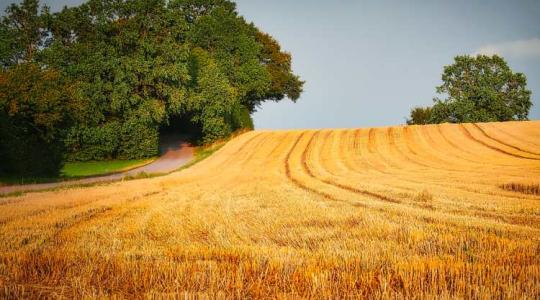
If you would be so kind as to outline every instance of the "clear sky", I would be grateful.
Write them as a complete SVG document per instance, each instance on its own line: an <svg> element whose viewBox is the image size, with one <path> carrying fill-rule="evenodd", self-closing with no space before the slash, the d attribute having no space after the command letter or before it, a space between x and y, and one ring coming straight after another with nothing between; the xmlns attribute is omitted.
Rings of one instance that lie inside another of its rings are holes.
<svg viewBox="0 0 540 300"><path fill-rule="evenodd" d="M450 64L456 55L481 53L490 54L497 53L505 57L512 69L526 74L534 105L530 114L530 119L540 119L540 1L536 0L463 0L447 1L435 0L415 1L293 0L237 0L238 10L247 19L276 38L286 50L292 53L295 72L307 81L304 94L295 105L287 100L277 103L266 103L254 116L256 128L286 128L363 127L402 124L411 107L431 104L444 66ZM65 5L77 4L82 0L46 0L54 11ZM12 1L0 0L2 10Z"/></svg>

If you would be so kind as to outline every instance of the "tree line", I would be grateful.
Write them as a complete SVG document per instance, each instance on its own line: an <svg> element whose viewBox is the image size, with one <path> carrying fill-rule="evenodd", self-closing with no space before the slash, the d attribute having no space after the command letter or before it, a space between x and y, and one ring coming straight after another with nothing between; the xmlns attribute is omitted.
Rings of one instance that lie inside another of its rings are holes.
<svg viewBox="0 0 540 300"><path fill-rule="evenodd" d="M296 101L301 95L304 82L291 71L291 55L282 50L278 42L239 15L235 3L227 0L90 0L76 7L67 7L55 14L36 0L26 0L8 7L0 23L0 173L56 176L64 162L111 159L135 159L157 155L160 129L180 117L200 129L200 142L207 143L226 137L237 129L253 127L251 115L263 101L279 101L286 98Z"/></svg>
<svg viewBox="0 0 540 300"><path fill-rule="evenodd" d="M433 106L412 108L407 124L465 123L483 122L508 121L516 120L520 121L528 119L529 110L532 106L531 91L527 89L527 80L525 74L513 72L503 58L497 55L489 56L483 55L473 56L464 55L455 57L453 64L445 67L442 76L442 84L436 88L438 94L446 96L446 98L435 98Z"/></svg>

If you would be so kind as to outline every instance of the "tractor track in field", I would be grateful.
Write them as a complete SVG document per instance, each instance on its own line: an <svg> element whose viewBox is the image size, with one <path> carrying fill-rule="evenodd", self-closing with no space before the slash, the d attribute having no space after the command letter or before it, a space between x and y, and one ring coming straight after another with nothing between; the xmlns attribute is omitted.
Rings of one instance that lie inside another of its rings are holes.
<svg viewBox="0 0 540 300"><path fill-rule="evenodd" d="M459 125L460 129L469 139L478 143L497 152L518 158L532 160L540 160L540 158L535 158L514 153L506 151L506 150L500 148L489 144L484 141L477 138L472 135L471 131L462 124Z"/></svg>
<svg viewBox="0 0 540 300"><path fill-rule="evenodd" d="M479 124L473 123L473 126L477 128L485 137L489 139L499 143L513 149L529 154L534 155L540 155L540 153L530 151L514 145L510 144L492 136L487 133Z"/></svg>

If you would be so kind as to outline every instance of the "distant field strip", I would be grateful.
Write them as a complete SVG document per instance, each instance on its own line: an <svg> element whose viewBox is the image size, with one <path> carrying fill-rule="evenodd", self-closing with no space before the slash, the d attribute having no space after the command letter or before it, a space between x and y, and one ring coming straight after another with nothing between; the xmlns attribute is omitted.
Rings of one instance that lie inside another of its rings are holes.
<svg viewBox="0 0 540 300"><path fill-rule="evenodd" d="M0 199L0 292L0 298L34 297L99 298L161 297L175 295L206 298L470 298L540 298L540 122L510 122L506 123L458 124L331 130L253 131L237 137L207 159L190 168L167 176L92 187L28 194L18 197Z"/></svg>

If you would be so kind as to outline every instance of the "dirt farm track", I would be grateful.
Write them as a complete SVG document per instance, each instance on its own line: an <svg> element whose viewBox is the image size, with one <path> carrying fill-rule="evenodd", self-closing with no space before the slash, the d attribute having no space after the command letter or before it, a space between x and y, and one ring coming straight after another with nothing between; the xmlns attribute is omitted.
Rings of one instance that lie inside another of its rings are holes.
<svg viewBox="0 0 540 300"><path fill-rule="evenodd" d="M246 133L232 140L212 156L191 168L162 177L0 198L0 298L100 298L104 297L135 298L180 296L199 298L430 298L540 298L540 121L526 122L439 125L333 130L256 131Z"/></svg>

